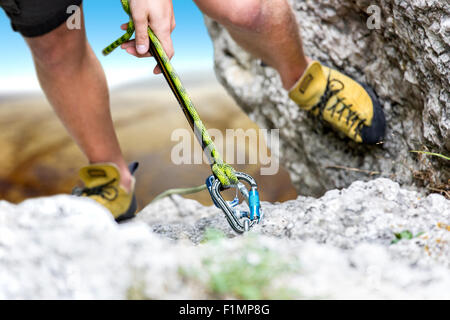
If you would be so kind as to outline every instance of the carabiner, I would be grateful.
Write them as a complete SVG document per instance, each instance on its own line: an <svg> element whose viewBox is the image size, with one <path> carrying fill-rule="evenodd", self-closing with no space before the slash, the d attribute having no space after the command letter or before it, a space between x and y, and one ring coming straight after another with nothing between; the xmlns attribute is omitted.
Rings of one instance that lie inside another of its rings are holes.
<svg viewBox="0 0 450 320"><path fill-rule="evenodd" d="M209 176L206 180L206 184L207 186L214 204L224 212L227 220L234 231L238 233L243 233L250 230L251 227L256 223L260 223L263 217L260 202L259 194L257 188L257 184L253 177L247 174L240 172L236 172L236 176L238 180L243 181L249 184L251 189L249 191L243 183L239 182L238 184L227 187L223 187L219 180L213 175ZM238 193L234 200L230 202L225 201L220 192L230 188L236 188L237 192L241 193L248 205L250 211L242 211L234 209L239 203Z"/></svg>

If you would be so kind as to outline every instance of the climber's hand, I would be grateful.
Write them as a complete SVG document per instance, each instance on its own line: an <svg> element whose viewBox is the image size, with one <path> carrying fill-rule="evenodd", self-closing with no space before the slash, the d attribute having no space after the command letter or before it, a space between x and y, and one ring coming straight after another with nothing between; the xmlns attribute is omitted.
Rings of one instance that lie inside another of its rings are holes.
<svg viewBox="0 0 450 320"><path fill-rule="evenodd" d="M175 21L172 0L129 0L131 13L136 30L136 35L135 40L132 40L120 46L129 53L134 56L142 58L151 56L149 52L149 39L147 31L148 25L159 39L165 51L169 58L173 58L174 52L173 43L171 38L171 34L175 27ZM156 74L161 73L159 67L155 67L154 73ZM127 24L121 26L122 30L127 30Z"/></svg>

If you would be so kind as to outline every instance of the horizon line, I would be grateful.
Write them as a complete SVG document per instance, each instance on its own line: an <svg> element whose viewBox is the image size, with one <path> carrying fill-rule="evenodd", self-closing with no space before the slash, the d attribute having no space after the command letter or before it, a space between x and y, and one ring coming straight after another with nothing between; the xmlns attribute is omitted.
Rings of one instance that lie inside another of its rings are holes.
<svg viewBox="0 0 450 320"><path fill-rule="evenodd" d="M105 70L107 80L110 91L114 90L120 87L127 86L134 83L138 83L146 81L155 82L155 83L162 80L148 70L124 68L119 69ZM38 80L35 74L28 75L6 76L0 78L0 97L11 96L15 96L19 94L36 94L41 92L42 90ZM203 77L206 75L211 76L215 75L214 67L205 66L197 67L187 66L178 69L181 78L186 80L187 83L191 80L202 80L209 81L211 77Z"/></svg>

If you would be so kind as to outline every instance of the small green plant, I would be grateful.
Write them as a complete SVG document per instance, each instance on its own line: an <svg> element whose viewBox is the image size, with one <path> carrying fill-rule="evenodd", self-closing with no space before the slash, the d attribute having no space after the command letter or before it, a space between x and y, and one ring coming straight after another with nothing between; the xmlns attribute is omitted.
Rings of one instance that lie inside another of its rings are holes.
<svg viewBox="0 0 450 320"><path fill-rule="evenodd" d="M126 295L126 299L129 300L150 300L146 293L146 291L145 272L141 269L132 269L132 277L130 286L127 288Z"/></svg>
<svg viewBox="0 0 450 320"><path fill-rule="evenodd" d="M412 153L416 153L428 155L433 156L439 157L450 161L450 157L437 153L435 153L424 151L419 151L413 150L415 151L409 151Z"/></svg>
<svg viewBox="0 0 450 320"><path fill-rule="evenodd" d="M209 274L209 287L212 293L217 297L224 298L232 296L241 299L251 300L270 299L291 299L298 297L298 293L294 290L283 288L274 290L271 285L274 279L281 274L292 271L294 266L284 261L274 253L266 248L252 246L247 246L242 253L231 257L209 258L204 260L203 263Z"/></svg>
<svg viewBox="0 0 450 320"><path fill-rule="evenodd" d="M146 294L145 291L146 287L144 281L140 282L134 282L127 290L126 295L126 299L129 300L149 300L149 298Z"/></svg>
<svg viewBox="0 0 450 320"><path fill-rule="evenodd" d="M420 232L414 236L411 231L407 230L405 230L399 233L394 233L395 239L391 241L391 244L395 244L402 240L410 240L414 238L416 238L424 234L424 232Z"/></svg>
<svg viewBox="0 0 450 320"><path fill-rule="evenodd" d="M205 232L201 241L199 242L202 243L213 242L221 240L225 238L226 238L225 234L221 231L217 229L211 228L207 228Z"/></svg>

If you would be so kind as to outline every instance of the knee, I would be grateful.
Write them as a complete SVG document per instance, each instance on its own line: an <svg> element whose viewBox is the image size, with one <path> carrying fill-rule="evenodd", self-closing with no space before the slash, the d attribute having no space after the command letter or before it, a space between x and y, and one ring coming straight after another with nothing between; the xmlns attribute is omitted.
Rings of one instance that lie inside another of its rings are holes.
<svg viewBox="0 0 450 320"><path fill-rule="evenodd" d="M69 65L74 62L79 62L86 51L82 49L85 47L86 41L82 35L80 30L75 31L67 30L67 28L59 29L59 28L54 31L41 37L35 38L28 38L27 41L30 47L34 59L37 65L44 68L54 70Z"/></svg>
<svg viewBox="0 0 450 320"><path fill-rule="evenodd" d="M264 24L264 11L263 4L264 0L234 0L229 2L229 10L227 16L223 20L223 24L227 26L243 30L256 31L261 31L262 27Z"/></svg>

